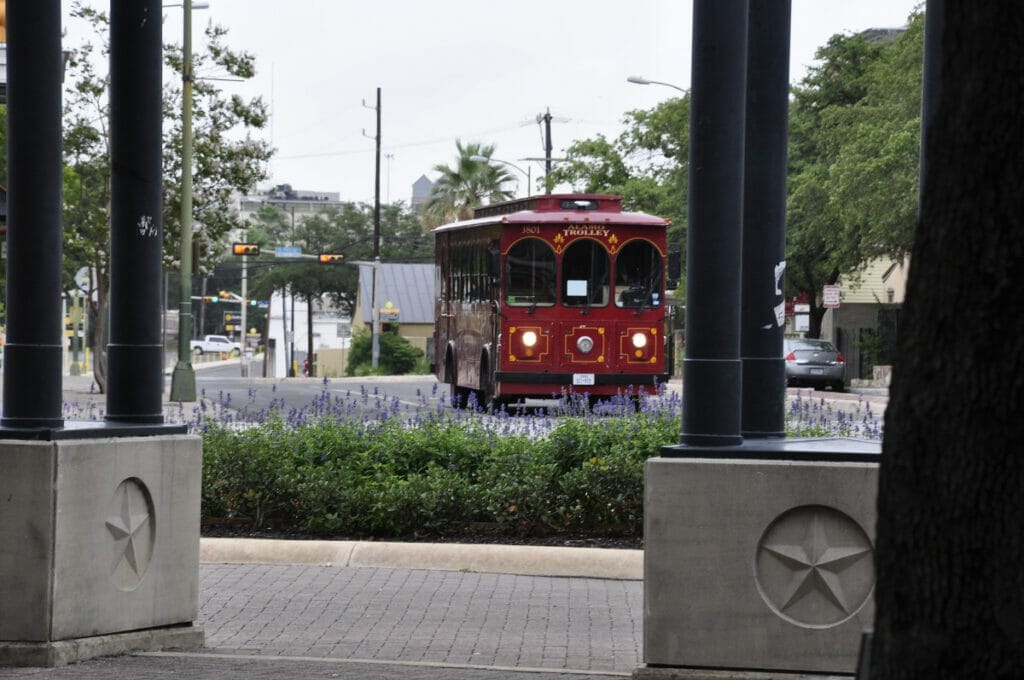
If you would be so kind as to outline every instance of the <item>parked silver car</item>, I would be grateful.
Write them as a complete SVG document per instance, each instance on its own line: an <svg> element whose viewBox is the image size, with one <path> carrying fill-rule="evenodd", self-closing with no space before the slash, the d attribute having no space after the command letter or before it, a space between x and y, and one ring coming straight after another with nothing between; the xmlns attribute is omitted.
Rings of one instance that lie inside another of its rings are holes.
<svg viewBox="0 0 1024 680"><path fill-rule="evenodd" d="M809 385L816 387L829 387L834 391L840 392L844 391L845 371L845 358L831 342L817 339L797 338L799 339L785 339L783 353L785 361L786 386Z"/></svg>

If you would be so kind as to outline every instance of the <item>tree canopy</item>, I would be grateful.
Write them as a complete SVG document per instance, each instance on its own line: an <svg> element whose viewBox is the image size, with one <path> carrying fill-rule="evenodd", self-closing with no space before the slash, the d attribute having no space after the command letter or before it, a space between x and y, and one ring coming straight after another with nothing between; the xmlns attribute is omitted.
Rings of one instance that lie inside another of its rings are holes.
<svg viewBox="0 0 1024 680"><path fill-rule="evenodd" d="M64 146L65 179L64 190L65 278L70 289L72 273L85 266L95 284L94 320L105 318L109 278L110 158L108 47L109 15L79 0L72 5L71 18L85 23L91 33L80 45L70 48L66 78ZM213 81L203 80L204 74L246 79L255 75L255 57L226 47L227 30L212 24L206 29L206 49L194 56L194 148L193 193L195 264L200 271L210 271L223 253L228 233L241 225L230 201L232 193L249 191L264 175L263 165L272 152L267 144L249 136L267 123L266 106L259 98L247 101L236 96L226 97ZM164 84L164 118L171 123L164 128L164 201L162 219L164 235L164 261L168 266L180 261L181 82ZM105 389L105 369L102 352L104 323L93 323L94 375L101 390ZM166 65L180 72L182 62L180 45L167 44L164 49Z"/></svg>
<svg viewBox="0 0 1024 680"><path fill-rule="evenodd" d="M923 14L916 13L910 16L908 28L892 39L878 40L867 34L833 36L816 54L819 62L794 90L790 113L790 162L787 215L787 295L807 293L813 306L811 334L817 336L824 311L820 297L823 285L835 283L840 276L855 278L858 270L878 256L901 258L910 251L917 211Z"/></svg>
<svg viewBox="0 0 1024 680"><path fill-rule="evenodd" d="M440 173L425 207L424 216L425 226L432 227L451 221L471 217L473 208L487 202L498 202L510 199L514 196L513 192L503 189L504 184L514 179L504 165L473 159L478 156L489 159L493 156L494 146L471 142L464 145L459 139L456 143L457 157L452 166L441 164L435 166L434 171Z"/></svg>
<svg viewBox="0 0 1024 680"><path fill-rule="evenodd" d="M265 255L250 264L252 275L250 290L252 297L268 298L273 291L286 288L307 299L325 296L345 315L351 315L355 307L358 281L358 268L348 265L360 261L371 261L373 256L373 206L363 203L345 203L339 208L304 216L298 220L293 230L290 225L290 218L281 207L272 204L264 205L251 221L246 241L260 244ZM432 237L423 232L418 216L400 202L381 207L381 258L391 261L419 261L431 259L433 251ZM300 245L304 253L315 255L321 252L344 253L346 264L323 264L309 260L289 261L276 259L272 255L275 245Z"/></svg>

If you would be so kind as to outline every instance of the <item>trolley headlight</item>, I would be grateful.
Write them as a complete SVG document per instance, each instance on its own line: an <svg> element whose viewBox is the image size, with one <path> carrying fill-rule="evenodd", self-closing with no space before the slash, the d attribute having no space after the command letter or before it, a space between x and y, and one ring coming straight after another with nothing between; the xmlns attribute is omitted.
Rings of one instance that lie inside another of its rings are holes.
<svg viewBox="0 0 1024 680"><path fill-rule="evenodd" d="M638 349L644 348L647 344L647 336L643 333L638 332L633 334L632 338L631 338L633 346Z"/></svg>
<svg viewBox="0 0 1024 680"><path fill-rule="evenodd" d="M590 352L594 346L594 342L592 338L588 336L581 336L576 343L577 348L580 352L585 354Z"/></svg>
<svg viewBox="0 0 1024 680"><path fill-rule="evenodd" d="M525 331L522 335L522 342L525 347L534 347L536 344L538 339L537 334L533 331Z"/></svg>

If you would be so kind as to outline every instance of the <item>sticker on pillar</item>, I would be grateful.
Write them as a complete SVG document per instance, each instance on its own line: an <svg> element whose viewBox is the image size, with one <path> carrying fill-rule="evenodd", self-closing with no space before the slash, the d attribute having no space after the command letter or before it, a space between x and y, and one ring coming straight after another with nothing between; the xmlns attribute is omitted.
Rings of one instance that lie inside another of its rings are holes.
<svg viewBox="0 0 1024 680"><path fill-rule="evenodd" d="M112 541L112 560L111 581L120 591L133 591L139 586L149 566L155 542L155 526L154 507L149 491L141 480L133 477L124 480L116 487L105 524Z"/></svg>
<svg viewBox="0 0 1024 680"><path fill-rule="evenodd" d="M756 585L764 601L775 614L787 621L803 628L827 628L841 624L855 615L869 599L875 580L872 543L863 528L846 514L826 506L801 506L783 513L768 526L758 545L755 566Z"/></svg>
<svg viewBox="0 0 1024 680"><path fill-rule="evenodd" d="M775 287L774 292L776 296L783 296L782 285L782 280L786 267L786 263L783 259L774 268ZM775 318L777 326L781 328L785 325L785 301L783 298L774 308Z"/></svg>

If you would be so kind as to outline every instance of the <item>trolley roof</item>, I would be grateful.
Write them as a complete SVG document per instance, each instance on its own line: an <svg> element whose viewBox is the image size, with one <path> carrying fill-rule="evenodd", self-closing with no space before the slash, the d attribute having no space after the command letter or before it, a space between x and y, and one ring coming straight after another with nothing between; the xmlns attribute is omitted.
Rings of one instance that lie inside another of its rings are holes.
<svg viewBox="0 0 1024 680"><path fill-rule="evenodd" d="M621 206L622 196L598 194L546 194L479 207L475 209L473 219L459 221L436 227L435 232L451 231L493 224L548 224L561 222L650 226L669 225L670 220L640 212L623 212Z"/></svg>

